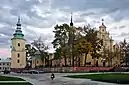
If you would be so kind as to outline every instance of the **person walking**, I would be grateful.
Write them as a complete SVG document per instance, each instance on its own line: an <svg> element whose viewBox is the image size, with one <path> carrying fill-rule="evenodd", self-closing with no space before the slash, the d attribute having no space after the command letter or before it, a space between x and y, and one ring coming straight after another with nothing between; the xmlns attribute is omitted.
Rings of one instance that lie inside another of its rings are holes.
<svg viewBox="0 0 129 85"><path fill-rule="evenodd" d="M51 74L51 79L53 80L55 77L54 73Z"/></svg>

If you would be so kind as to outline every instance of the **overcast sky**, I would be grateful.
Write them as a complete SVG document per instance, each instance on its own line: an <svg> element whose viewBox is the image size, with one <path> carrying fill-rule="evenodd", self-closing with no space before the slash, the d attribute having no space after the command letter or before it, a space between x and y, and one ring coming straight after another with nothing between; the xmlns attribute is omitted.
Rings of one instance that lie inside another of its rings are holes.
<svg viewBox="0 0 129 85"><path fill-rule="evenodd" d="M21 18L22 30L25 35L25 39L27 40L27 43L29 43L41 36L45 43L46 43L52 47L50 44L53 39L53 34L52 32L54 28L53 27L57 24L69 23L70 21L70 13L73 12L73 17L74 25L76 26L80 26L88 24L88 23L97 28L101 25L101 20L103 17L104 21L104 22L107 27L107 31L109 31L114 40L118 42L119 41L123 40L124 38L129 39L129 0L1 0L0 3L0 57L9 57L10 55L11 38L16 28L17 18L20 15Z"/></svg>

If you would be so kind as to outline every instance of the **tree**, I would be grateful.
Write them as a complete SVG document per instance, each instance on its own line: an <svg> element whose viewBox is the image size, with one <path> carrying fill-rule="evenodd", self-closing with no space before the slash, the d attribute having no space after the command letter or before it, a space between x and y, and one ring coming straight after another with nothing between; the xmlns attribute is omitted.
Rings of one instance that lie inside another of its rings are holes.
<svg viewBox="0 0 129 85"><path fill-rule="evenodd" d="M36 51L36 49L29 44L27 44L25 45L26 51L26 56L27 60L26 58L27 62L26 68L30 68L32 65L32 59L34 55L34 54Z"/></svg>
<svg viewBox="0 0 129 85"><path fill-rule="evenodd" d="M70 32L70 28L69 25L65 24L63 24L59 26L57 24L54 28L56 29L53 31L55 34L54 38L55 36L55 38L52 43L54 48L56 49L56 53L54 54L58 54L58 58L61 59L61 56L63 56L65 61L65 67L66 65L67 60L66 62L67 55L66 57L67 53L68 48L67 50L67 48L69 44L68 45L69 41L69 35L71 31ZM57 57L56 55L55 57Z"/></svg>
<svg viewBox="0 0 129 85"><path fill-rule="evenodd" d="M120 46L122 55L120 56L122 56L125 63L126 63L126 67L129 62L129 44L124 38L124 41L122 42L120 42Z"/></svg>
<svg viewBox="0 0 129 85"><path fill-rule="evenodd" d="M97 35L98 31L96 30L94 29L96 28L91 28L90 25L88 25L83 28L85 35L85 36L87 40L87 42L90 42L92 46L92 49L91 56L94 58L92 59L97 58L97 59L102 56L100 52L101 48L103 45L103 44L102 40L97 37Z"/></svg>
<svg viewBox="0 0 129 85"><path fill-rule="evenodd" d="M39 51L41 55L40 54L40 58L43 64L44 63L45 65L46 61L45 63L46 57L48 57L48 52L45 50L48 50L50 48L46 45L45 44L41 39L41 37L39 37L38 40L34 40L32 43L33 46L36 47L37 51Z"/></svg>
<svg viewBox="0 0 129 85"><path fill-rule="evenodd" d="M52 43L54 48L56 49L55 56L57 58L61 59L61 56L64 57L65 61L65 67L67 62L66 59L68 58L70 59L70 64L71 62L72 60L72 64L69 65L75 66L74 65L75 57L77 61L77 55L80 56L80 53L85 53L85 56L87 56L88 51L90 51L93 58L99 57L102 55L99 52L101 48L102 44L102 42L97 36L97 32L94 27L93 30L89 25L83 28L81 27L70 27L70 26L66 24L63 24L59 26L57 25L55 26L55 30L53 31L55 34L55 38ZM81 42L82 46L80 48L80 44ZM78 53L78 48L81 51L79 52ZM86 63L86 57L85 59L85 65ZM89 47L87 48L83 49L85 48L83 47Z"/></svg>
<svg viewBox="0 0 129 85"><path fill-rule="evenodd" d="M75 45L75 48L78 52L80 55L85 54L84 65L85 67L86 65L86 61L87 55L92 49L91 43L87 42L86 38L84 37L82 37L82 39L81 37ZM82 57L82 56L81 55L81 57Z"/></svg>

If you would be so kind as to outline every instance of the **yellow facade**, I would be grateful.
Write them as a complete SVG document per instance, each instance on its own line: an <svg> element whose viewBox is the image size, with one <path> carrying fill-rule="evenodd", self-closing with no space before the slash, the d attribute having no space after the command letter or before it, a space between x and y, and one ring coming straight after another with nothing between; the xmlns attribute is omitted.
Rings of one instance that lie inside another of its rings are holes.
<svg viewBox="0 0 129 85"><path fill-rule="evenodd" d="M26 64L26 55L25 44L25 40L23 39L18 39L12 38L12 45L11 58L11 68L25 68Z"/></svg>
<svg viewBox="0 0 129 85"><path fill-rule="evenodd" d="M39 66L43 65L43 61L42 63L41 59L37 58L36 60L36 58L32 60L32 68L36 68L34 67Z"/></svg>
<svg viewBox="0 0 129 85"><path fill-rule="evenodd" d="M24 34L22 33L20 21L20 16L18 19L17 25L16 23L17 27L14 34L13 33L13 38L11 39L12 43L12 44L11 48L12 46L11 51L11 67L12 69L16 69L21 68L19 69L27 67L26 66L26 51L25 47L26 41L24 38Z"/></svg>

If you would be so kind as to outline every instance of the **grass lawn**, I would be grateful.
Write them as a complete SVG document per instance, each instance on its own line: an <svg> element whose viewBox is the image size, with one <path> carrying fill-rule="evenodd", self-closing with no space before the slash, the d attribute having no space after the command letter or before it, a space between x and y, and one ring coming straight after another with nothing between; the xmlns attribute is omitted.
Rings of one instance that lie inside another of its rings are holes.
<svg viewBox="0 0 129 85"><path fill-rule="evenodd" d="M24 79L13 77L1 76L0 77L0 81L26 81Z"/></svg>
<svg viewBox="0 0 129 85"><path fill-rule="evenodd" d="M94 74L80 75L69 75L64 77L74 78L78 78L89 79L97 81L108 82L112 83L125 84L129 84L129 74L119 73L109 73L105 74Z"/></svg>
<svg viewBox="0 0 129 85"><path fill-rule="evenodd" d="M0 85L31 85L33 84L27 83L0 83Z"/></svg>
<svg viewBox="0 0 129 85"><path fill-rule="evenodd" d="M13 82L15 83L11 82L7 82L10 81L25 81L25 80L20 78L14 77L1 76L0 77L0 81L7 81L6 83L2 83L0 82L0 85L33 85L27 82Z"/></svg>

